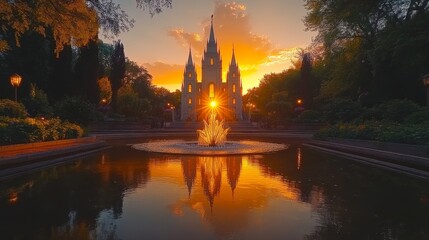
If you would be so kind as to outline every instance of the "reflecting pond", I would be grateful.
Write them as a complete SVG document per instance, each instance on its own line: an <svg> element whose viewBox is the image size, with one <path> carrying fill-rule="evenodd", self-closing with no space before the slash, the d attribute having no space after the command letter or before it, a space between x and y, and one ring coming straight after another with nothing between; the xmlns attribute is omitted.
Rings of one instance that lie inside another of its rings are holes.
<svg viewBox="0 0 429 240"><path fill-rule="evenodd" d="M280 152L262 155L239 155L223 157L178 156L148 153L132 149L128 146L117 146L107 150L57 166L40 170L12 178L0 180L0 239L429 239L429 182L374 168L297 146L292 146L288 149Z"/></svg>

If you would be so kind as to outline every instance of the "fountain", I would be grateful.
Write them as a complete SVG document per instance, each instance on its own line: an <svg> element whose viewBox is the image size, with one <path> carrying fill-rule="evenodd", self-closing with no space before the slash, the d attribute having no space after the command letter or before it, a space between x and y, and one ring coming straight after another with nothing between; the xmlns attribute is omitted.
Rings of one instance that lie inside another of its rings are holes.
<svg viewBox="0 0 429 240"><path fill-rule="evenodd" d="M227 141L226 138L230 128L224 128L224 120L220 121L216 119L215 109L217 105L215 101L211 101L210 105L211 109L211 112L209 116L208 121L204 120L204 128L201 130L197 130L198 137L198 141L168 140L143 143L132 145L134 149L151 152L177 154L203 155L207 156L220 155L245 154L251 154L271 152L287 149L288 145L256 141Z"/></svg>

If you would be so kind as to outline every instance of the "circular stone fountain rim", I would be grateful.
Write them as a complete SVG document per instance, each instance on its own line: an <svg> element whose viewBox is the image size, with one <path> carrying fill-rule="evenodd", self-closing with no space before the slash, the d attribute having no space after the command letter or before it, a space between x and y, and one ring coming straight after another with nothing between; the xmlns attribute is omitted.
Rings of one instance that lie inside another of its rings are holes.
<svg viewBox="0 0 429 240"><path fill-rule="evenodd" d="M180 155L191 155L210 156L233 155L237 155L258 154L275 152L287 149L290 145L286 144L274 143L246 140L238 141L227 141L225 145L210 147L212 146L201 146L195 141L173 140L162 140L160 141L156 141L131 145L133 149L149 152Z"/></svg>

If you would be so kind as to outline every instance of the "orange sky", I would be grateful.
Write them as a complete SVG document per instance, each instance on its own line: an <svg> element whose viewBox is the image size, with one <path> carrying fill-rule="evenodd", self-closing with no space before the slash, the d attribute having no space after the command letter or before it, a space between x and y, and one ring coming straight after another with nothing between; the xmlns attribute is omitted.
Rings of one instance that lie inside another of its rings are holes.
<svg viewBox="0 0 429 240"><path fill-rule="evenodd" d="M305 11L302 0L280 0L262 1L252 0L232 2L226 1L200 0L173 0L173 7L151 18L148 13L135 9L135 5L128 5L130 1L122 0L121 6L136 22L133 29L119 36L125 47L125 53L128 58L147 68L153 78L153 83L171 90L179 89L183 78L183 71L188 55L189 47L191 47L194 61L196 64L199 81L201 77L201 58L209 35L210 19L212 13L214 17L214 30L223 61L224 78L231 59L233 45L235 49L236 59L240 67L243 85L243 95L250 88L259 85L259 80L266 74L283 71L291 66L291 59L295 57L297 48L305 48L310 43L314 33L305 31L302 19L305 15Z"/></svg>

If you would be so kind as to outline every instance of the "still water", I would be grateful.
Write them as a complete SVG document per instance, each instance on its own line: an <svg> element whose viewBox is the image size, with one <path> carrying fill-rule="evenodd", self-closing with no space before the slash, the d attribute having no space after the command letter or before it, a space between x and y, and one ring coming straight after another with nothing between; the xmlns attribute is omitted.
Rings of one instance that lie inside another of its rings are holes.
<svg viewBox="0 0 429 240"><path fill-rule="evenodd" d="M373 168L297 146L273 154L218 157L179 156L147 153L132 149L128 146L118 146L99 153L58 166L48 168L0 181L0 239L429 239L429 182Z"/></svg>

